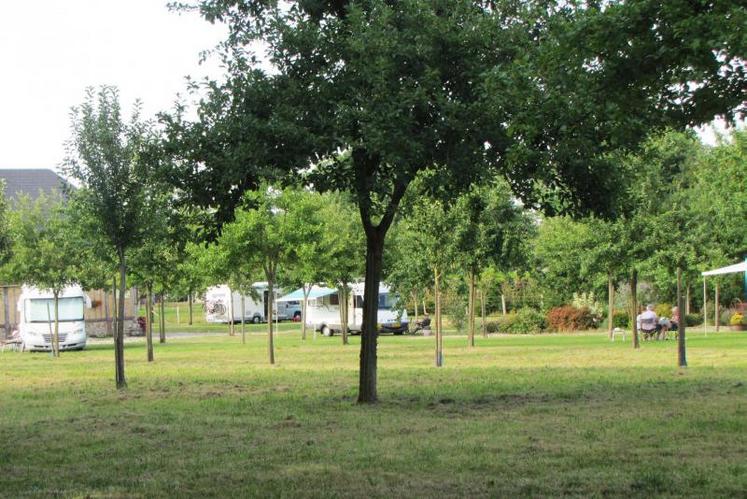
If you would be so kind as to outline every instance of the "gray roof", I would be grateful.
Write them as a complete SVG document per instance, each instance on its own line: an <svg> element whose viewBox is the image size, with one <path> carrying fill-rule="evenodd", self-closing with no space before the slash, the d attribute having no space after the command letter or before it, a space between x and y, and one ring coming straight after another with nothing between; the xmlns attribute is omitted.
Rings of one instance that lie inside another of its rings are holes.
<svg viewBox="0 0 747 499"><path fill-rule="evenodd" d="M64 179L51 170L47 169L0 169L0 179L3 179L5 183L5 197L9 200L15 200L22 194L28 195L32 200L38 198L40 190L48 195L52 190L56 190L62 194L64 186L70 186Z"/></svg>

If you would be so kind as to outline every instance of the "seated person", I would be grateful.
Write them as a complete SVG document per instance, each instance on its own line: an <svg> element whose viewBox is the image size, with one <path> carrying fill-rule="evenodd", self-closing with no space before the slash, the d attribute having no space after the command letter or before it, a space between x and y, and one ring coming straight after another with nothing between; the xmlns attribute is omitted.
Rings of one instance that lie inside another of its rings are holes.
<svg viewBox="0 0 747 499"><path fill-rule="evenodd" d="M417 332L421 330L430 330L431 319L430 318L428 314L425 314L422 320L418 321L416 321L416 327L413 331L413 333Z"/></svg>
<svg viewBox="0 0 747 499"><path fill-rule="evenodd" d="M676 331L678 331L678 327L680 320L680 315L679 310L677 306L676 306L672 308L671 326L670 329Z"/></svg>
<svg viewBox="0 0 747 499"><path fill-rule="evenodd" d="M644 337L650 339L656 336L660 329L660 326L658 322L658 318L654 310L654 305L648 304L645 311L638 315L637 319L637 327L639 331L641 331Z"/></svg>
<svg viewBox="0 0 747 499"><path fill-rule="evenodd" d="M671 321L665 317L661 317L658 322L659 326L659 330L658 339L664 340L667 339L667 334L671 327Z"/></svg>

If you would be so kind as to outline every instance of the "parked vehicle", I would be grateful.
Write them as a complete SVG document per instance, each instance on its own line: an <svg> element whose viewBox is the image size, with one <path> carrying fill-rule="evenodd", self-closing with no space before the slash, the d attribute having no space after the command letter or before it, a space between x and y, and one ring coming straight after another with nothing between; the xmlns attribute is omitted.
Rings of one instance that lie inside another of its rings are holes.
<svg viewBox="0 0 747 499"><path fill-rule="evenodd" d="M43 290L29 286L23 286L17 305L19 313L19 332L26 350L37 351L48 351L52 349L52 338L54 329L55 313L54 297L51 290ZM89 298L77 284L64 289L58 299L59 320L58 325L59 342L60 350L81 350L85 348L87 341L85 323L84 310L92 306Z"/></svg>
<svg viewBox="0 0 747 499"><path fill-rule="evenodd" d="M205 312L206 322L215 323L229 323L233 317L234 322L242 322L242 294L237 291L231 290L228 285L219 285L208 288L205 294ZM293 318L293 308L285 305L276 308L269 298L269 291L266 282L257 282L252 285L253 293L244 295L244 306L243 321L257 323L266 322L268 315L268 308L272 308L272 314L273 320L289 320ZM277 289L274 295L278 296L282 291Z"/></svg>
<svg viewBox="0 0 747 499"><path fill-rule="evenodd" d="M337 289L314 285L310 291L307 304L306 323L326 336L330 336L341 331L339 294ZM382 284L379 288L379 303L377 319L380 332L390 332L397 335L402 334L408 330L408 319L406 310L399 311L396 307L398 296L390 291L389 287ZM351 286L350 299L348 306L348 329L352 334L361 333L363 306L364 283L356 283ZM299 289L278 299L279 303L291 301L301 301L303 297L303 290Z"/></svg>

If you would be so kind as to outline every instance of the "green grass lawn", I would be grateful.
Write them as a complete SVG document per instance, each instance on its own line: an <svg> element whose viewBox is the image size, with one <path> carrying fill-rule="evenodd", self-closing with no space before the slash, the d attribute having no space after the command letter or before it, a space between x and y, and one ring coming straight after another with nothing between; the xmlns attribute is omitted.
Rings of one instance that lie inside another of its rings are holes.
<svg viewBox="0 0 747 499"><path fill-rule="evenodd" d="M301 342L296 332L279 334L276 367L267 366L264 334L250 334L244 346L239 337L219 335L178 338L156 347L156 362L148 365L142 339L126 344L128 391L116 392L113 379L113 351L109 343L93 345L86 351L65 353L56 361L47 354L0 353L0 496L129 497L188 496L420 497L441 496L652 496L744 497L747 490L747 333L689 334L689 369L677 370L675 342L645 342L639 352L620 342L610 344L602 334L478 338L478 348L467 350L464 337L445 338L445 368L433 368L433 338L381 336L379 351L379 403L371 407L355 405L359 337L343 348L338 337Z"/></svg>

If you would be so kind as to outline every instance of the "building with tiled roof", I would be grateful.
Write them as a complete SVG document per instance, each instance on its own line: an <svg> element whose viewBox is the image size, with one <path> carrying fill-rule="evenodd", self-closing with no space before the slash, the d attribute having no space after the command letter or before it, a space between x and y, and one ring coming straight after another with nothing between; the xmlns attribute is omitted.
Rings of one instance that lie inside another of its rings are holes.
<svg viewBox="0 0 747 499"><path fill-rule="evenodd" d="M65 188L71 186L65 180L52 170L46 169L0 169L0 179L4 180L5 187L4 190L5 198L10 201L17 199L20 195L25 194L33 200L37 198L42 191L46 196L54 190L62 193Z"/></svg>

